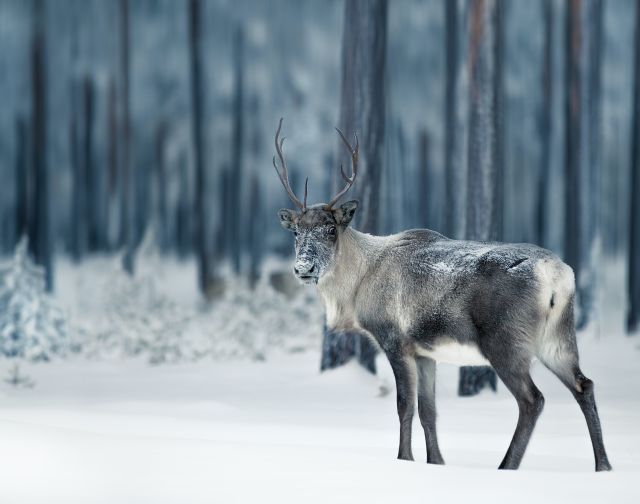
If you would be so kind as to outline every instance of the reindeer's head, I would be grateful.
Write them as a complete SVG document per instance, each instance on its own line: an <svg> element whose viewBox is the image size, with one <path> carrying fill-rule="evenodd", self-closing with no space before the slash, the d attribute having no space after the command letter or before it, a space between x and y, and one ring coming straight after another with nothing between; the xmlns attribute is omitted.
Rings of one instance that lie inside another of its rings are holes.
<svg viewBox="0 0 640 504"><path fill-rule="evenodd" d="M358 203L354 200L346 202L334 208L339 199L348 191L355 181L359 150L357 135L355 148L351 146L341 131L336 128L342 140L351 153L352 173L348 178L341 166L341 174L347 185L328 203L317 204L307 207L307 194L308 178L305 182L304 198L302 203L294 194L289 183L287 169L282 150L284 139L279 138L283 119L280 120L275 139L276 150L280 161L280 170L274 156L273 163L277 173L289 197L299 210L281 209L278 213L282 227L294 233L296 257L294 271L298 279L307 284L317 283L320 278L331 266L340 237L354 216Z"/></svg>

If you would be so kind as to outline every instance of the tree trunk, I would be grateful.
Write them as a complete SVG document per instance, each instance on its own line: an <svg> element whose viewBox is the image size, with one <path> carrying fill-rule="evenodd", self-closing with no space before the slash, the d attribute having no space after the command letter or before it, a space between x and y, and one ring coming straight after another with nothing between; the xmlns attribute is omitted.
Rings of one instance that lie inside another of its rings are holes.
<svg viewBox="0 0 640 504"><path fill-rule="evenodd" d="M169 251L168 195L167 172L165 157L166 143L168 132L168 125L166 120L161 119L156 127L155 140L156 188L157 195L156 204L157 226L158 238L160 249L164 252Z"/></svg>
<svg viewBox="0 0 640 504"><path fill-rule="evenodd" d="M198 258L198 284L202 293L206 295L208 284L212 274L209 254L206 239L208 226L206 198L207 180L207 174L205 156L205 145L203 115L203 110L202 41L202 35L200 22L202 18L202 9L200 0L189 0L189 29L192 113L192 128L194 140L194 152L196 176L195 195L195 219L196 223L195 236L196 251Z"/></svg>
<svg viewBox="0 0 640 504"><path fill-rule="evenodd" d="M477 0L471 7L469 54L470 96L469 141L468 147L467 226L466 234L468 239L484 241L495 241L501 238L501 164L500 143L501 67L501 0ZM495 390L496 384L496 374L489 368L472 366L460 368L459 395L463 396L474 395L488 385Z"/></svg>
<svg viewBox="0 0 640 504"><path fill-rule="evenodd" d="M540 139L541 150L538 187L538 195L536 218L536 240L538 245L545 247L549 244L547 237L549 222L551 163L551 144L553 131L551 122L552 112L553 58L553 48L554 44L553 33L553 0L544 0L544 20L544 43L541 82L542 88L542 104L538 124Z"/></svg>
<svg viewBox="0 0 640 504"><path fill-rule="evenodd" d="M102 215L103 187L100 176L100 171L96 169L96 162L94 151L95 105L95 86L90 76L86 76L83 80L82 85L83 117L83 134L82 151L85 179L85 198L86 204L85 211L87 226L87 247L89 252L96 252L102 248L102 235L104 228L101 217Z"/></svg>
<svg viewBox="0 0 640 504"><path fill-rule="evenodd" d="M361 143L358 182L354 187L353 197L361 202L352 225L363 232L374 233L379 232L379 213L380 181L382 166L385 120L385 73L387 22L387 0L347 0L345 4L343 27L341 104L339 126L351 140L356 132ZM361 364L370 371L375 372L375 349L367 339L359 335L333 333L325 331L321 369L336 367L356 356ZM338 165L349 166L351 161L343 145L338 141Z"/></svg>
<svg viewBox="0 0 640 504"><path fill-rule="evenodd" d="M130 43L130 33L129 0L120 0L119 14L120 18L120 88L121 108L120 119L121 123L120 128L121 137L120 144L120 163L122 188L121 193L122 202L121 219L122 242L125 252L123 258L123 268L132 276L135 269L135 247L136 243L134 213L134 176L131 162L130 147L131 136L130 121L130 106L129 102L130 96L130 63L129 59Z"/></svg>
<svg viewBox="0 0 640 504"><path fill-rule="evenodd" d="M597 221L599 201L599 122L601 19L602 5L600 0L569 0L567 14L566 46L567 56L566 137L565 260L575 271L578 308L577 328L584 328L593 317L595 308L595 291L596 281L595 262L598 226Z"/></svg>
<svg viewBox="0 0 640 504"><path fill-rule="evenodd" d="M460 189L464 182L464 166L456 155L456 151L459 147L456 133L458 109L457 100L457 91L459 79L458 19L457 1L443 0L445 11L445 45L446 49L445 104L445 137L444 141L445 189L446 196L444 232L451 238L462 238L464 233L464 194Z"/></svg>
<svg viewBox="0 0 640 504"><path fill-rule="evenodd" d="M43 267L45 271L45 280L47 292L53 289L52 250L50 230L49 193L49 177L47 161L47 113L46 90L47 81L46 68L45 27L45 9L43 0L34 0L33 34L31 52L32 112L31 154L34 185L33 233L30 237L29 244L35 263Z"/></svg>
<svg viewBox="0 0 640 504"><path fill-rule="evenodd" d="M72 209L71 220L71 255L75 261L79 261L83 255L86 247L86 224L85 201L86 196L85 187L85 178L84 165L82 161L80 135L81 137L82 111L78 80L74 78L71 83L71 98L70 139L71 162L73 181Z"/></svg>
<svg viewBox="0 0 640 504"><path fill-rule="evenodd" d="M433 225L436 219L433 212L436 208L435 202L432 197L433 195L433 177L430 176L429 150L430 149L428 132L424 129L419 132L418 139L418 160L419 164L418 168L417 201L418 226L436 229L436 226Z"/></svg>
<svg viewBox="0 0 640 504"><path fill-rule="evenodd" d="M118 192L121 188L120 172L119 168L118 129L117 96L116 85L113 79L109 80L107 95L107 173L108 209L107 223L108 229L107 234L108 248L111 249L119 241L116 233L120 231L111 221L112 216L117 216L117 210L119 201ZM113 235L109 232L112 230L117 231Z"/></svg>
<svg viewBox="0 0 640 504"><path fill-rule="evenodd" d="M244 137L244 64L243 60L244 48L244 35L243 30L240 26L236 31L234 39L234 63L235 87L233 105L233 127L232 148L231 171L229 175L231 207L229 216L232 221L224 223L230 227L229 245L231 250L231 263L236 274L240 274L243 249L243 243L241 230L243 225L242 216L242 189Z"/></svg>
<svg viewBox="0 0 640 504"><path fill-rule="evenodd" d="M179 183L179 193L175 219L176 241L176 245L179 256L184 258L188 254L192 252L194 240L192 222L193 210L191 206L191 197L189 181L188 166L186 153L182 153L178 162L178 170L180 178Z"/></svg>
<svg viewBox="0 0 640 504"><path fill-rule="evenodd" d="M631 166L630 202L628 260L628 296L627 319L627 331L632 334L640 329L640 4L636 4L635 51L634 102L631 147L632 145Z"/></svg>
<svg viewBox="0 0 640 504"><path fill-rule="evenodd" d="M257 175L254 174L251 180L249 202L251 218L248 221L248 241L250 262L249 277L250 288L254 288L260 277L260 266L262 257L263 245L263 231L264 227L260 187Z"/></svg>
<svg viewBox="0 0 640 504"><path fill-rule="evenodd" d="M29 235L29 209L31 204L31 200L28 181L29 166L28 161L28 149L27 126L26 122L23 117L19 116L16 120L16 141L15 178L15 190L16 212L15 233L16 245L24 235Z"/></svg>

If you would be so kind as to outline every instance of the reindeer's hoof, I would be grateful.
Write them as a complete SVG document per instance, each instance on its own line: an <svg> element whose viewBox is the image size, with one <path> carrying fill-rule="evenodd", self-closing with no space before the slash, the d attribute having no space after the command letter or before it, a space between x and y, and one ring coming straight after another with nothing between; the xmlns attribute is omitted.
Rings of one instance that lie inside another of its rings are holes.
<svg viewBox="0 0 640 504"><path fill-rule="evenodd" d="M399 459L397 460L414 461L413 455L411 454L399 454L397 458Z"/></svg>
<svg viewBox="0 0 640 504"><path fill-rule="evenodd" d="M608 460L604 459L606 460L601 461L596 464L596 472L607 471L611 471L612 467Z"/></svg>

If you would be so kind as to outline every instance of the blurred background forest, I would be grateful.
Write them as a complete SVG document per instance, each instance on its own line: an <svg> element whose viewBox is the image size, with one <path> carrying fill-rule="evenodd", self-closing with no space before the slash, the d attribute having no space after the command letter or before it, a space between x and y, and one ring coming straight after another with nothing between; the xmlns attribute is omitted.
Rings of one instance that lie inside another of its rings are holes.
<svg viewBox="0 0 640 504"><path fill-rule="evenodd" d="M284 117L285 150L295 192L300 195L308 175L310 202L327 201L334 192L345 153L333 128L360 135L363 168L352 194L362 201L355 227L382 235L414 227L428 227L455 238L535 243L555 251L575 269L579 291L579 327L596 323L601 334L637 330L640 317L640 11L635 0L324 0L0 0L0 252L4 258L0 288L0 341L3 355L36 360L67 352L145 354L154 362L246 353L261 360L271 345L319 346L323 315L312 292L296 286L290 273L291 236L279 227L275 211L290 204L271 166L278 118ZM323 367L331 367L356 354L369 369L375 369L363 342L325 333Z"/></svg>

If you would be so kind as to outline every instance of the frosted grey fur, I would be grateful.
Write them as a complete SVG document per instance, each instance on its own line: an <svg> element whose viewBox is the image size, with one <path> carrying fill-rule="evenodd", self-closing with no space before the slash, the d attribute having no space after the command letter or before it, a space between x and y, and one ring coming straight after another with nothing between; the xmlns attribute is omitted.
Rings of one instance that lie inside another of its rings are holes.
<svg viewBox="0 0 640 504"><path fill-rule="evenodd" d="M569 388L583 411L592 441L597 471L611 469L605 450L591 382L579 369L573 312L575 288L573 271L554 254L535 245L474 242L449 239L434 231L419 229L382 237L361 233L348 227L358 204L352 200L333 210L318 204L301 213L282 209L279 214L283 227L296 233L296 260L294 271L305 283L316 283L326 309L328 329L358 331L372 338L389 359L396 380L400 435L398 458L412 460L411 427L417 395L420 419L425 433L428 463L444 463L436 440L435 379L436 361L441 360L464 364L490 364L518 402L519 417L514 436L500 468L517 470L545 400L533 382L529 370L535 356Z"/></svg>

